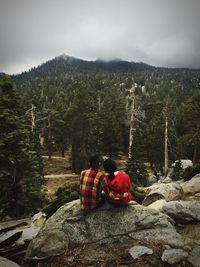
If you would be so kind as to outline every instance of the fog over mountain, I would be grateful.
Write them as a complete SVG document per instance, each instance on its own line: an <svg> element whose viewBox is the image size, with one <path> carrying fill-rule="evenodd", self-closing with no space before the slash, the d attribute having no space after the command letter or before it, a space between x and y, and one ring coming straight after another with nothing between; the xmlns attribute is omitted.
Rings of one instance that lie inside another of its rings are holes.
<svg viewBox="0 0 200 267"><path fill-rule="evenodd" d="M104 0L100 1L96 0L45 0L41 1L37 0L20 0L16 1L10 0L0 0L0 34L1 38L0 47L0 72L17 73L28 69L63 53L76 57L88 60L95 60L98 58L106 60L118 58L130 61L141 62L156 66L171 67L181 67L200 68L200 31L199 33L200 19L199 13L200 7L200 0L175 0L171 1L159 0Z"/></svg>

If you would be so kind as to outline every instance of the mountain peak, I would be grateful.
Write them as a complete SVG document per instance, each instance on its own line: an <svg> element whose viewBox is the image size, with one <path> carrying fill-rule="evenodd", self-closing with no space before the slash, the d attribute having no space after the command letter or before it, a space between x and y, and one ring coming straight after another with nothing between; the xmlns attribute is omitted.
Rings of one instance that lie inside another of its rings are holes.
<svg viewBox="0 0 200 267"><path fill-rule="evenodd" d="M71 61L75 59L75 58L70 56L63 53L64 54L60 54L62 55L56 57L55 59L59 59L57 60L62 59L67 61Z"/></svg>

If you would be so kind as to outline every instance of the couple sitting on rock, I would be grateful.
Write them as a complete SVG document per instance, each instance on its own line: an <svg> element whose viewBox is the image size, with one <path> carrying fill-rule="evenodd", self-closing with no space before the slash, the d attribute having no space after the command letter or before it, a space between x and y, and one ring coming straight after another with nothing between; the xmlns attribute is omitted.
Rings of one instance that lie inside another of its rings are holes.
<svg viewBox="0 0 200 267"><path fill-rule="evenodd" d="M80 179L80 194L81 206L83 210L90 210L96 208L100 206L104 203L106 198L111 204L118 205L127 205L132 198L130 191L131 184L130 177L126 174L117 170L115 162L109 158L105 160L103 164L106 175L99 171L99 157L97 155L90 157L90 169L81 172Z"/></svg>

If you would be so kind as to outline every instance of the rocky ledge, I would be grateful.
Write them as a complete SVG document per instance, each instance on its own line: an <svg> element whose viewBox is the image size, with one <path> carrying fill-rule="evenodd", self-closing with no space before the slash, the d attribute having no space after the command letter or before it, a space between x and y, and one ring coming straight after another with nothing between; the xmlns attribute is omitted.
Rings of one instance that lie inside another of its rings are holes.
<svg viewBox="0 0 200 267"><path fill-rule="evenodd" d="M62 206L58 211L49 218L37 236L31 241L26 254L26 260L42 259L58 255L64 253L68 246L69 240L73 242L81 244L101 243L128 242L132 240L160 241L173 247L183 247L185 243L181 237L176 231L173 225L173 221L170 217L151 208L132 204L126 207L113 207L107 203L99 209L84 213L80 208L80 200L76 200Z"/></svg>

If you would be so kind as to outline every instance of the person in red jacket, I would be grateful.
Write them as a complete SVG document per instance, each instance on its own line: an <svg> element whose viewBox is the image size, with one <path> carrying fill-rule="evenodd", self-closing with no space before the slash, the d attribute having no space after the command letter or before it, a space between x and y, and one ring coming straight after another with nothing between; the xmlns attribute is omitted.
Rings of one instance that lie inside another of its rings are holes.
<svg viewBox="0 0 200 267"><path fill-rule="evenodd" d="M132 198L132 196L130 192L131 185L130 178L126 173L119 171L117 171L117 168L115 162L109 158L105 160L103 164L105 172L106 172L105 180L105 184L107 192L108 197L108 201L113 204L120 205L128 205Z"/></svg>

